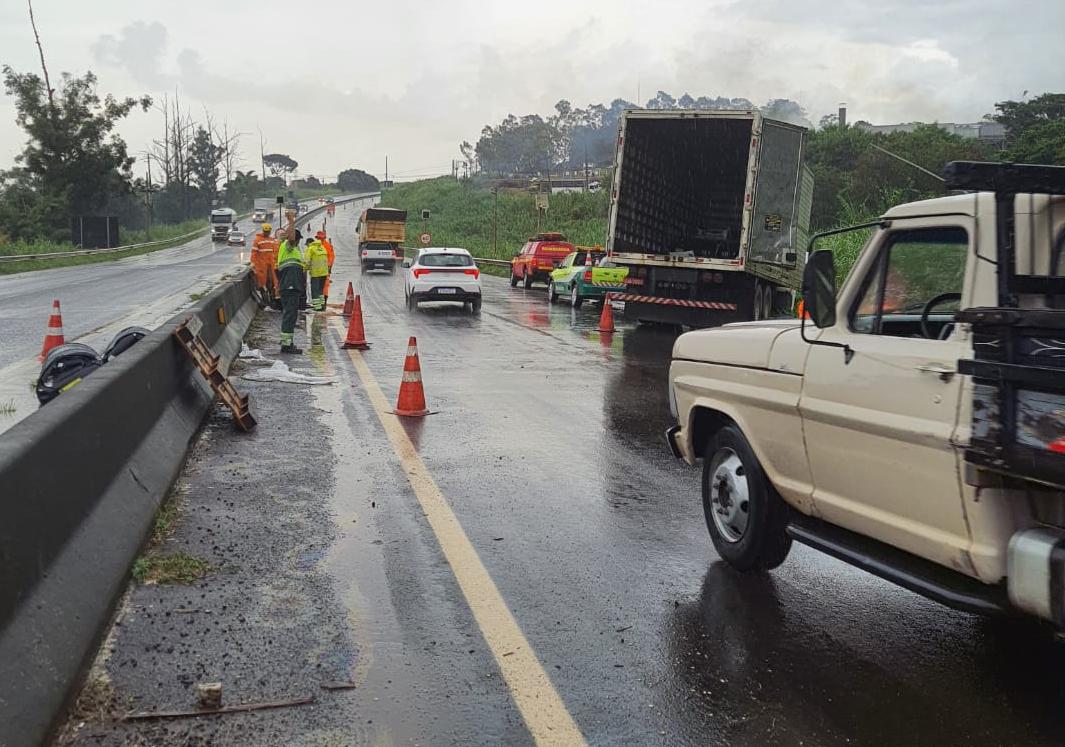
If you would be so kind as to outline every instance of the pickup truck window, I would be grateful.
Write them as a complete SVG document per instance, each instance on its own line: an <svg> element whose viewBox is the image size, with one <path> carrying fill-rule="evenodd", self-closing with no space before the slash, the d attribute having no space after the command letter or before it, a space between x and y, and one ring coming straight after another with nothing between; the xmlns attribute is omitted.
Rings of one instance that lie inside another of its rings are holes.
<svg viewBox="0 0 1065 747"><path fill-rule="evenodd" d="M875 264L864 281L858 303L853 308L850 315L850 328L857 333L904 337L925 337L921 322L922 314L927 311L926 327L937 338L951 322L962 292L969 239L963 228L945 227L899 231L890 235L882 248ZM938 300L929 308L929 303L945 294L959 295Z"/></svg>

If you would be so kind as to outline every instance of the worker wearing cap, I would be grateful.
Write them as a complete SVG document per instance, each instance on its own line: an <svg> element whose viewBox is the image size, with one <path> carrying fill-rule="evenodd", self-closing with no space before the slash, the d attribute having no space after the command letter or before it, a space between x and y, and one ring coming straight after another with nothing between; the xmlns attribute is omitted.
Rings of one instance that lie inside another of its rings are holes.
<svg viewBox="0 0 1065 747"><path fill-rule="evenodd" d="M329 272L328 254L320 239L316 236L313 240L309 238L305 255L311 286L311 305L314 311L325 311L324 290Z"/></svg>
<svg viewBox="0 0 1065 747"><path fill-rule="evenodd" d="M324 230L320 230L316 234L315 238L321 242L327 253L328 265L329 272L326 278L323 293L323 303L327 305L331 280L331 275L335 260L335 251Z"/></svg>
<svg viewBox="0 0 1065 747"><path fill-rule="evenodd" d="M278 252L276 266L279 283L282 310L281 329L281 353L299 354L304 351L294 346L294 332L298 317L301 296L304 291L306 283L305 275L306 263L300 247L301 232L294 228L290 228L289 235L280 245Z"/></svg>
<svg viewBox="0 0 1065 747"><path fill-rule="evenodd" d="M268 223L262 223L261 232L254 237L251 256L251 264L255 275L256 287L265 302L270 304L277 298L277 277L275 269L279 242L272 234L272 226Z"/></svg>

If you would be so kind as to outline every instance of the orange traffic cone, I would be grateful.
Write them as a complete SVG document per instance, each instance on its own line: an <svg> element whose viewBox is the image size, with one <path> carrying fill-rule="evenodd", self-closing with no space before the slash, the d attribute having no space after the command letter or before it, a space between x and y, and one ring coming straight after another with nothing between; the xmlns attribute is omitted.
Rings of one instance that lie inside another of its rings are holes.
<svg viewBox="0 0 1065 747"><path fill-rule="evenodd" d="M404 364L403 377L399 391L395 414L408 417L422 417L430 414L426 405L418 355L416 338L412 335L409 339L407 353Z"/></svg>
<svg viewBox="0 0 1065 747"><path fill-rule="evenodd" d="M351 316L354 306L355 298L352 284L349 280L346 297L343 305L342 316Z"/></svg>
<svg viewBox="0 0 1065 747"><path fill-rule="evenodd" d="M371 345L366 341L365 336L360 296L356 296L353 303L353 308L346 338L342 346L344 348L356 348L362 350L368 349Z"/></svg>
<svg viewBox="0 0 1065 747"><path fill-rule="evenodd" d="M610 295L608 292L604 297L602 310L598 328L599 333L612 333L616 331L614 323L612 308L610 301Z"/></svg>
<svg viewBox="0 0 1065 747"><path fill-rule="evenodd" d="M65 342L62 324L60 305L59 299L55 299L53 303L52 313L49 320L41 352L38 357L38 361L43 361L45 357L52 349L61 345Z"/></svg>

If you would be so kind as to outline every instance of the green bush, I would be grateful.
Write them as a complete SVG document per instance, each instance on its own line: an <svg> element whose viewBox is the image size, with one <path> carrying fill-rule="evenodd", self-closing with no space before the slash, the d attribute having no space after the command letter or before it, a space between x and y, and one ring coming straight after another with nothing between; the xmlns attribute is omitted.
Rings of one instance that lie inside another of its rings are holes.
<svg viewBox="0 0 1065 747"><path fill-rule="evenodd" d="M447 176L397 185L383 194L381 206L406 209L408 214L407 243L412 246L424 227L420 217L423 209L431 210L431 217L424 226L432 235L432 245L466 248L475 256L508 260L537 229L535 197L528 192L502 191L497 196L468 182L462 183ZM567 193L551 195L548 210L539 230L560 232L575 244L592 245L605 244L608 193L602 191L595 193ZM497 238L493 246L493 230Z"/></svg>

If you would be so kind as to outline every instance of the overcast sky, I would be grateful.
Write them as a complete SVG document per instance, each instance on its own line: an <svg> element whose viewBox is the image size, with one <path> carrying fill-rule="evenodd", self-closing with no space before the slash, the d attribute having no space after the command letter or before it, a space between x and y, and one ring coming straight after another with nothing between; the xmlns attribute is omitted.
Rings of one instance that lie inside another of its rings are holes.
<svg viewBox="0 0 1065 747"><path fill-rule="evenodd" d="M852 121L976 121L999 100L1065 89L1065 0L660 0L537 0L530 2L431 0L272 2L257 0L146 2L142 0L35 0L35 10L50 73L95 71L102 91L120 95L179 93L197 116L207 107L215 117L244 132L245 167L259 170L259 127L270 151L288 153L300 163L300 172L329 175L352 165L382 176L387 153L392 174L402 177L448 171L462 139L476 140L481 127L510 114L548 113L561 97L578 106L621 98L648 100L661 88L675 95L746 97L759 104L773 97L799 100L814 122L845 100ZM0 61L22 71L40 71L24 0L0 2ZM24 141L9 96L0 100L0 169L9 166ZM161 128L160 114L136 112L120 127L132 153L144 149Z"/></svg>

